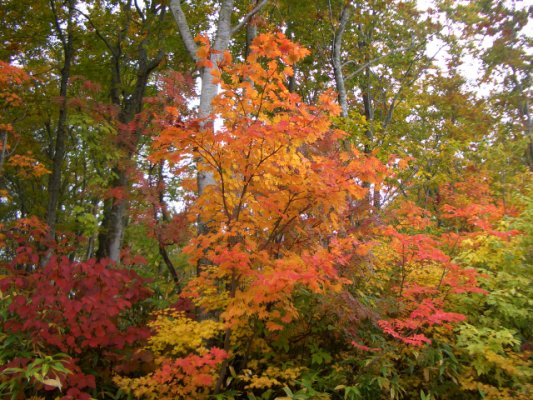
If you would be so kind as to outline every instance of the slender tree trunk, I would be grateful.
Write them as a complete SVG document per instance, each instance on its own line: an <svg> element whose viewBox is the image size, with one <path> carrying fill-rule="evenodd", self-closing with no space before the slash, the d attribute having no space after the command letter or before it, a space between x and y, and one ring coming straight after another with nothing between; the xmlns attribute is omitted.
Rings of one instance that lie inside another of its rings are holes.
<svg viewBox="0 0 533 400"><path fill-rule="evenodd" d="M253 18L252 16L246 25L246 40L245 55L245 59L247 58L250 53L251 49L251 47L250 49L251 44L257 35L257 27L254 16ZM259 5L259 0L255 0L255 6Z"/></svg>
<svg viewBox="0 0 533 400"><path fill-rule="evenodd" d="M527 140L526 157L526 162L528 166L530 171L533 171L533 120L531 117L529 100L531 92L531 81L529 71L526 80L525 78L525 83L526 89L524 93L524 99L521 103L520 112L524 121L524 127L525 135ZM522 87L518 87L521 93L523 91Z"/></svg>
<svg viewBox="0 0 533 400"><path fill-rule="evenodd" d="M7 131L3 130L0 129L0 147L1 145L0 154L0 191L4 189L6 186L6 181L3 173L5 161L8 155L7 153L8 133Z"/></svg>
<svg viewBox="0 0 533 400"><path fill-rule="evenodd" d="M111 198L107 200L104 209L104 216L102 222L102 228L98 236L98 249L95 256L99 259L108 258L116 262L120 261L120 253L126 221L126 217L127 201L121 195L120 198ZM128 180L125 171L114 167L114 172L117 176L112 185L113 188L118 188L121 190L127 190Z"/></svg>
<svg viewBox="0 0 533 400"><path fill-rule="evenodd" d="M371 91L372 91L370 72L370 67L367 67L365 71L365 80L364 85L361 89L363 98L364 113L368 126L365 132L367 142L364 147L364 152L369 155L372 150L372 144L374 140L374 134L372 125L374 118L374 111Z"/></svg>
<svg viewBox="0 0 533 400"><path fill-rule="evenodd" d="M0 176L4 175L3 174L3 170L5 159L7 155L7 140L8 138L7 131L3 130L0 129L0 147L1 145L0 154Z"/></svg>
<svg viewBox="0 0 533 400"><path fill-rule="evenodd" d="M212 102L218 93L218 84L214 82L213 72L218 71L218 65L228 47L231 37L231 16L233 12L233 0L226 0L222 4L220 9L216 36L210 60L212 63L212 68L202 68L201 79L202 84L200 96L199 117L203 120L201 129L213 130L214 128L211 116L213 109ZM216 183L213 173L204 171L199 167L197 175L198 195L202 195L205 191L207 187ZM200 214L198 217L198 230L200 234L208 233L207 222ZM204 161L199 157L196 158L197 164L201 165Z"/></svg>
<svg viewBox="0 0 533 400"><path fill-rule="evenodd" d="M157 210L159 207L161 214L161 219L163 223L170 224L171 222L164 196L165 185L163 171L164 167L164 163L162 160L159 164L158 173L157 189L158 199L158 207L154 203L154 221L156 224L156 235L158 242L159 253L168 269L176 286L176 290L181 290L180 280L175 267L166 249L166 244L163 239L159 230L161 225Z"/></svg>
<svg viewBox="0 0 533 400"><path fill-rule="evenodd" d="M49 234L51 239L54 239L56 229L57 217L61 188L61 178L62 169L65 153L65 144L68 131L67 124L68 109L67 102L68 86L70 77L72 60L74 55L73 40L73 17L75 4L74 0L68 0L68 16L66 32L63 31L55 8L54 0L51 0L50 4L55 17L55 24L57 33L62 43L64 56L64 63L61 71L60 88L59 94L61 102L57 124L53 154L52 171L49 177L48 188L48 200L46 218L46 222L49 227Z"/></svg>
<svg viewBox="0 0 533 400"><path fill-rule="evenodd" d="M332 50L332 62L339 103L341 107L341 114L344 118L348 117L348 109L347 96L342 68L342 60L341 56L343 35L347 24L351 16L351 4L346 4L342 9L339 25L334 36Z"/></svg>

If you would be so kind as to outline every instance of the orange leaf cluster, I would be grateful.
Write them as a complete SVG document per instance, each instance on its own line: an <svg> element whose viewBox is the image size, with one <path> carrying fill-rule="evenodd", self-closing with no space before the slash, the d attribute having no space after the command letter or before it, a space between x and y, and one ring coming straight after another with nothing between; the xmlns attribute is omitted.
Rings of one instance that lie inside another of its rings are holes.
<svg viewBox="0 0 533 400"><path fill-rule="evenodd" d="M193 206L191 215L201 214L209 227L209 232L194 239L185 249L192 263L202 261L204 272L184 290L204 309L221 312L222 319L231 327L241 326L252 317L262 320L271 331L278 331L299 316L292 303L292 294L303 286L316 293L339 289L348 281L340 276L339 270L355 247L353 240L343 240L350 204L364 199L368 190L364 183L380 183L387 170L374 156L361 154L355 148L341 149L338 141L347 134L331 128L329 119L340 112L332 93L324 93L315 105L306 105L297 94L289 92L284 83L293 72L290 66L307 55L308 51L279 34L260 34L254 41L246 63L221 66L222 91L213 103L215 117L222 121L222 127L216 131L205 128L212 125L193 120L177 125L167 126L156 141L156 154L178 163L190 162L191 157L201 161L196 165L203 173L214 177L215 184L209 186ZM208 44L201 40L205 57ZM177 109L168 109L175 120Z"/></svg>

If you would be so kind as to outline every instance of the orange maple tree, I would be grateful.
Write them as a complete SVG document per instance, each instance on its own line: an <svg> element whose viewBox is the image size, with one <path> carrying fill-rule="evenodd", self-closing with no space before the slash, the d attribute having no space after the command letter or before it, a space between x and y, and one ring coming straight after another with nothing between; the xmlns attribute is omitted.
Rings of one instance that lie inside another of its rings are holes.
<svg viewBox="0 0 533 400"><path fill-rule="evenodd" d="M307 55L308 51L279 34L260 34L252 44L250 54L245 63L233 63L229 54L224 55L217 77L222 91L214 101L214 114L209 122L195 120L168 125L157 140L153 159L164 158L181 165L194 158L204 160L196 166L215 176L215 182L196 201L190 211L191 221L200 213L207 224L209 231L193 239L185 249L192 263L200 263L198 276L189 282L184 291L207 316L219 318L225 326L224 351L233 355L246 352L245 346L232 346L232 335L248 335L252 326L265 326L266 332L277 332L299 317L292 296L303 287L317 294L341 290L343 284L350 282L338 272L360 242L345 229L348 211L353 203L364 201L368 190L363 183L380 183L387 169L374 157L359 153L354 146L345 151L338 143L347 134L331 127L331 118L340 112L332 93L324 93L315 105L306 105L297 94L290 92L284 84L293 73L292 65ZM198 57L206 63L210 50L208 42L201 38ZM216 117L223 123L219 130L206 129ZM176 109L170 107L167 112L177 120L179 115ZM218 385L225 374L228 358L224 362ZM195 189L192 179L188 187Z"/></svg>

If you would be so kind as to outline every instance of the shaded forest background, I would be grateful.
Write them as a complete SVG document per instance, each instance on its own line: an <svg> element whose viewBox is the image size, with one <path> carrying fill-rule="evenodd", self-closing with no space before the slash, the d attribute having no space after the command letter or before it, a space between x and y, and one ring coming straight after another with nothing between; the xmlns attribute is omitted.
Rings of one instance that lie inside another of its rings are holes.
<svg viewBox="0 0 533 400"><path fill-rule="evenodd" d="M531 94L532 5L520 1L484 0L463 2L440 0L423 6L415 1L267 0L63 0L5 1L0 5L0 245L0 398L25 399L529 399L532 395L532 198L533 138L530 100Z"/></svg>

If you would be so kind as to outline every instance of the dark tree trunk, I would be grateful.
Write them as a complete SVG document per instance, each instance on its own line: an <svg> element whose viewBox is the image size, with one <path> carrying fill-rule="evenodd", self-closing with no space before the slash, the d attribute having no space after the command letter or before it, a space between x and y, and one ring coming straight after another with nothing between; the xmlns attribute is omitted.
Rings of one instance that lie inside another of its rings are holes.
<svg viewBox="0 0 533 400"><path fill-rule="evenodd" d="M53 0L50 3L55 19L55 25L57 33L62 43L64 58L64 62L61 71L60 88L59 95L61 100L52 157L52 171L49 177L48 188L48 200L46 218L46 222L49 227L49 234L51 239L54 239L56 230L57 216L61 191L61 178L62 167L65 155L65 144L68 131L67 124L68 107L67 102L68 86L70 77L72 60L74 55L73 40L73 16L75 8L75 0L68 0L68 16L66 32L62 31Z"/></svg>
<svg viewBox="0 0 533 400"><path fill-rule="evenodd" d="M138 48L139 54L136 83L133 92L127 97L120 95L121 73L120 65L121 61L120 41L113 52L111 98L113 103L121 108L118 118L119 125L118 129L119 141L118 145L125 155L123 159L116 165L113 171L116 177L112 184L112 188L118 189L122 196L110 199L105 203L104 216L100 232L98 236L98 248L96 255L98 259L109 257L115 262L119 262L124 233L127 221L128 202L127 197L129 190L129 179L127 167L135 156L141 137L142 131L141 127L135 127L132 135L130 132L131 124L135 124L135 118L142 110L145 92L150 75L163 59L164 54L161 50L154 59L149 62L144 42L140 43Z"/></svg>

